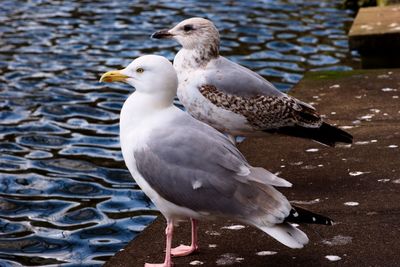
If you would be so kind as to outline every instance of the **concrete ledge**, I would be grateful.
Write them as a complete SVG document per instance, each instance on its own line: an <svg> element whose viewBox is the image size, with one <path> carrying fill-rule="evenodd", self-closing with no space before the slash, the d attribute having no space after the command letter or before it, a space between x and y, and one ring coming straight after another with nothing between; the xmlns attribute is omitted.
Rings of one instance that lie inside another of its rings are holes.
<svg viewBox="0 0 400 267"><path fill-rule="evenodd" d="M378 52L374 49L384 52L384 49L398 49L400 38L400 5L392 5L394 6L361 8L358 13L349 32L349 40L351 49L359 50L361 52L369 52L367 51Z"/></svg>
<svg viewBox="0 0 400 267"><path fill-rule="evenodd" d="M281 190L289 199L304 207L323 214L329 215L337 222L333 227L315 226L300 226L309 236L310 242L304 249L294 250L287 248L255 228L247 227L237 230L232 230L221 227L238 224L230 221L204 222L200 224L200 241L201 249L199 253L174 260L175 266L188 266L195 261L203 262L202 266L216 266L222 264L228 266L398 266L400 262L400 163L400 70L358 70L360 71L342 72L309 73L290 93L305 101L313 103L321 113L325 114L329 122L345 126L355 137L355 145L333 148L325 147L307 140L278 136L260 139L249 139L240 145L240 150L244 153L251 164L264 167L274 172L279 172L281 177L286 178L294 184L293 188ZM164 247L164 220L160 217L122 251L109 260L104 266L143 266L144 262L162 262ZM174 241L176 245L189 242L190 236L189 223L183 223L176 230ZM335 255L342 258L334 263L327 259L326 255ZM272 255L258 256L256 252L273 251L278 253Z"/></svg>
<svg viewBox="0 0 400 267"><path fill-rule="evenodd" d="M399 51L400 43L400 5L392 5L394 6L361 8L358 13L349 32L349 45L352 50L357 50L361 54L362 60L362 64L364 68L395 67L400 67L400 55Z"/></svg>

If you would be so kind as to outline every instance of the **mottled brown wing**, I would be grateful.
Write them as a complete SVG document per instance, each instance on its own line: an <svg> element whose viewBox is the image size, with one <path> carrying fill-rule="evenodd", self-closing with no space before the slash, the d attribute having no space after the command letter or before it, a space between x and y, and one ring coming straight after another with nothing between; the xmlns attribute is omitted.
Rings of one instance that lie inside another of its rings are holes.
<svg viewBox="0 0 400 267"><path fill-rule="evenodd" d="M311 106L309 106L288 96L271 96L259 95L248 97L244 97L226 93L220 91L213 85L206 84L200 87L199 90L202 95L215 105L222 108L244 116L250 125L257 129L263 130L298 125L305 127L315 128L320 126L322 122L320 117Z"/></svg>

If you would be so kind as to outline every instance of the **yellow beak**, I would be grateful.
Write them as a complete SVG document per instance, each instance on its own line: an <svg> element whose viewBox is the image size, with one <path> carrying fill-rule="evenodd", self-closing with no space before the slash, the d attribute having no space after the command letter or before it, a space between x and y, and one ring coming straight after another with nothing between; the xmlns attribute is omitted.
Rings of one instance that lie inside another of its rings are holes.
<svg viewBox="0 0 400 267"><path fill-rule="evenodd" d="M129 78L129 76L122 74L120 70L114 70L116 71L111 71L104 73L101 77L99 81L102 82L115 82L120 81L122 82Z"/></svg>

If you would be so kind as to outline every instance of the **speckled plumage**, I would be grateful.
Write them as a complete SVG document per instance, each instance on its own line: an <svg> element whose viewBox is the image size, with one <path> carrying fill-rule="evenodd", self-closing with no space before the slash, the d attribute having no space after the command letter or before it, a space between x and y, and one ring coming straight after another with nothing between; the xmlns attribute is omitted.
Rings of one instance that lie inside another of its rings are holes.
<svg viewBox="0 0 400 267"><path fill-rule="evenodd" d="M302 109L296 101L290 98L272 96L258 95L251 97L243 97L218 91L216 87L212 85L202 85L199 89L202 95L217 106L231 111L235 113L243 115L251 126L256 130L267 130L273 128L277 128L290 125L294 125L297 123L315 124L315 128L321 125L322 121L318 115L314 114L313 115L312 119L306 120L295 114L302 111ZM300 119L304 119L301 122Z"/></svg>

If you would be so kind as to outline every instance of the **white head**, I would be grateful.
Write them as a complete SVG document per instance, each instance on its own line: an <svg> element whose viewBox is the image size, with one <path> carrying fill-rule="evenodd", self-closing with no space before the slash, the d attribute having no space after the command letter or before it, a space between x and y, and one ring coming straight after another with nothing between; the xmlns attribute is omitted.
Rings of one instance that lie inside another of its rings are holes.
<svg viewBox="0 0 400 267"><path fill-rule="evenodd" d="M164 57L155 55L145 55L136 59L125 68L121 70L110 71L102 75L99 82L114 82L118 81L127 83L136 88L136 92L154 95L172 102L177 90L178 82L177 75L170 61Z"/></svg>
<svg viewBox="0 0 400 267"><path fill-rule="evenodd" d="M186 49L205 49L210 51L215 57L218 56L220 39L218 30L212 22L206 19L196 17L194 18L187 19L181 22L171 29L167 30L163 30L153 33L152 38L160 39L171 38L175 39L178 42Z"/></svg>

